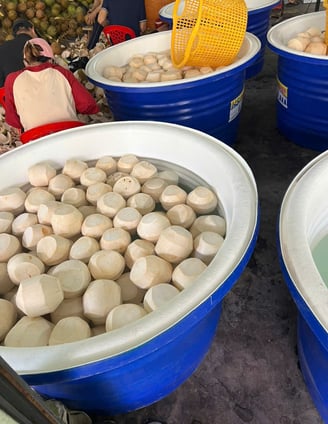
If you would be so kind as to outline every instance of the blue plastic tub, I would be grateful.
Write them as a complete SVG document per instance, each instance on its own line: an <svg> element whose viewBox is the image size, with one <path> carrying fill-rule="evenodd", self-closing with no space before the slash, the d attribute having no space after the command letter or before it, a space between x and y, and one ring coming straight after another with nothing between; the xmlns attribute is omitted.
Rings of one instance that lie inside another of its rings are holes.
<svg viewBox="0 0 328 424"><path fill-rule="evenodd" d="M111 81L103 77L103 71L107 65L125 65L134 54L166 51L170 49L171 39L171 30L136 38L104 50L91 58L86 67L87 76L94 84L104 89L108 103L116 121L127 120L144 120L163 121L182 125L200 130L219 139L229 145L234 144L238 131L243 98L246 68L252 64L256 59L260 49L260 42L257 37L252 34L247 33L237 59L234 63L212 73L199 77L167 82L155 83L127 83Z"/></svg>
<svg viewBox="0 0 328 424"><path fill-rule="evenodd" d="M280 2L276 0L247 0L246 2L248 9L248 16L247 31L254 34L260 39L261 43L261 48L259 56L255 63L249 67L246 71L246 78L248 79L254 77L262 71L264 64L265 56L265 52L267 44L267 33L270 27L270 20L272 9Z"/></svg>
<svg viewBox="0 0 328 424"><path fill-rule="evenodd" d="M121 354L77 367L45 374L27 374L23 376L25 381L41 394L48 398L60 399L71 409L76 409L94 413L108 413L112 415L129 412L148 405L160 399L174 390L186 380L197 368L209 349L219 321L221 309L221 301L217 301L214 296L177 324L143 345Z"/></svg>
<svg viewBox="0 0 328 424"><path fill-rule="evenodd" d="M324 422L328 423L328 277L327 257L328 227L328 199L326 194L328 187L328 152L324 152L314 159L297 175L289 187L282 202L279 219L278 238L278 247L283 275L287 285L298 309L298 327L297 334L299 359L302 372L309 392Z"/></svg>
<svg viewBox="0 0 328 424"><path fill-rule="evenodd" d="M247 31L257 36L261 42L261 48L257 60L250 66L246 70L246 79L256 76L262 70L264 63L264 58L267 41L267 34L270 24L270 18L272 10L275 6L279 4L279 0L247 0L246 3L248 11L248 16ZM163 7L159 12L160 19L172 26L173 18L173 10L175 2L173 2ZM181 13L185 4L182 0L179 5L179 13Z"/></svg>
<svg viewBox="0 0 328 424"><path fill-rule="evenodd" d="M60 399L70 408L84 410L92 413L111 414L126 413L153 403L169 394L188 378L202 361L210 346L218 326L223 299L241 275L254 249L259 225L259 208L256 184L252 172L241 156L230 147L218 140L199 131L174 124L144 121L129 121L90 125L57 133L29 143L10 152L0 156L0 190L8 185L23 184L27 179L27 170L34 163L49 159L60 168L69 157L90 160L106 155L117 157L129 153L152 160L159 168L172 169L179 173L181 186L192 187L199 184L208 184L220 197L219 211L226 218L227 234L222 247L209 266L193 285L183 291L170 302L139 320L120 329L77 342L60 345L34 348L11 348L0 346L0 355L32 386L44 396ZM15 167L16 173L10 172Z"/></svg>
<svg viewBox="0 0 328 424"><path fill-rule="evenodd" d="M287 47L288 41L299 33L305 31L313 26L325 30L325 11L311 13L294 17L280 23L273 27L268 33L268 45L278 56L277 83L277 126L281 133L289 140L301 146L319 151L327 150L328 143L328 56L319 56L293 50Z"/></svg>

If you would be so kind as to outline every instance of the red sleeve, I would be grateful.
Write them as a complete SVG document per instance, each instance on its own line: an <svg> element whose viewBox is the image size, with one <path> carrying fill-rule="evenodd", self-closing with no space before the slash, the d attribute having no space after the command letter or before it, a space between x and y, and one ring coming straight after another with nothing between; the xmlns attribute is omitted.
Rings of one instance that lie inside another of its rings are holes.
<svg viewBox="0 0 328 424"><path fill-rule="evenodd" d="M83 114L97 114L100 110L94 98L88 91L77 79L71 71L59 65L54 65L54 68L63 74L68 81L70 85L72 90L72 94L75 102L77 112Z"/></svg>
<svg viewBox="0 0 328 424"><path fill-rule="evenodd" d="M8 74L5 81L5 119L8 124L9 125L15 128L22 130L22 125L18 114L16 108L13 93L13 86L14 82L17 77L24 70L21 70L16 72Z"/></svg>

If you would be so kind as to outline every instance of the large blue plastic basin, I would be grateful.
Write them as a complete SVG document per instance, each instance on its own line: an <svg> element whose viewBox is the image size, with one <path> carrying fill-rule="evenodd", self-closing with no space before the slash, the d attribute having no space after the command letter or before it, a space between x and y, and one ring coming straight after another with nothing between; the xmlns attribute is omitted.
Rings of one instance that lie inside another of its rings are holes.
<svg viewBox="0 0 328 424"><path fill-rule="evenodd" d="M328 146L328 56L322 56L296 51L287 47L288 41L299 33L305 31L311 27L316 27L324 31L326 11L311 13L294 17L280 23L270 29L268 33L268 45L278 56L277 83L277 126L281 133L289 140L304 147L320 151L326 150Z"/></svg>
<svg viewBox="0 0 328 424"><path fill-rule="evenodd" d="M328 199L326 194L328 187L328 152L324 152L314 159L297 175L289 187L282 202L279 219L278 236L278 247L283 275L287 285L298 309L298 352L301 369L307 386L314 402L325 423L328 421L328 287L324 280L322 270L317 268L315 258L312 254L319 244L328 234Z"/></svg>
<svg viewBox="0 0 328 424"><path fill-rule="evenodd" d="M239 124L243 98L246 68L257 59L261 44L258 38L252 34L247 33L237 59L234 63L212 73L199 77L175 81L156 83L127 83L111 81L103 77L103 71L107 65L124 66L134 54L166 51L170 49L171 41L171 31L165 31L136 38L104 50L91 58L86 67L88 78L96 85L104 89L108 103L116 121L127 120L150 120L174 123L200 130L213 136L230 145L236 141Z"/></svg>
<svg viewBox="0 0 328 424"><path fill-rule="evenodd" d="M230 147L216 139L196 130L172 124L156 122L129 121L90 125L57 133L29 143L10 152L0 156L0 188L27 182L27 170L32 164L44 160L50 160L60 168L69 157L90 160L106 155L117 157L127 153L133 153L142 158L149 158L160 166L178 171L183 185L209 184L220 198L220 211L226 219L227 235L222 247L209 266L193 285L183 291L170 302L136 322L120 329L82 341L54 346L31 348L12 348L0 346L0 355L32 386L42 395L62 400L69 408L108 414L125 413L148 405L168 395L190 376L206 355L216 331L220 316L222 300L241 275L254 249L259 225L257 188L252 172L245 161Z"/></svg>
<svg viewBox="0 0 328 424"><path fill-rule="evenodd" d="M248 9L248 16L247 31L254 34L260 39L261 43L261 48L259 56L255 63L249 67L246 71L246 78L248 79L254 77L262 71L264 64L265 56L265 52L267 44L267 33L270 27L270 21L272 9L280 3L276 0L247 0L246 2Z"/></svg>

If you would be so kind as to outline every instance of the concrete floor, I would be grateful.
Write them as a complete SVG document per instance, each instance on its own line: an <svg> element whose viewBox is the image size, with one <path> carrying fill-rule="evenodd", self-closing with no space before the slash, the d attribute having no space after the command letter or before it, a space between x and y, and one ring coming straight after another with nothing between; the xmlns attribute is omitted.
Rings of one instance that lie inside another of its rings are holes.
<svg viewBox="0 0 328 424"><path fill-rule="evenodd" d="M296 330L297 310L283 280L277 254L276 239L276 226L279 209L283 196L293 178L318 152L299 147L286 140L277 130L275 118L275 81L277 57L267 48L264 68L258 76L247 81L239 134L235 148L247 161L254 173L257 182L261 209L261 226L258 241L253 255L243 275L224 299L222 314L214 341L205 359L193 375L171 395L153 405L123 416L111 417L93 417L95 423L145 424L152 420L168 424L318 424L322 422L306 388L298 364L296 345ZM287 19L292 15L314 11L314 4L302 4L297 7L286 8L283 19ZM272 19L273 25L278 19Z"/></svg>

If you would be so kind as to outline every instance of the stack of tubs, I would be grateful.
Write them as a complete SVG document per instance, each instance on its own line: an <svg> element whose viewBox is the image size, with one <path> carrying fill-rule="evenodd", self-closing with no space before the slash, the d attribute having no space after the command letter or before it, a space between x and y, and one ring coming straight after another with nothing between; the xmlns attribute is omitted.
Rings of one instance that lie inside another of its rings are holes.
<svg viewBox="0 0 328 424"><path fill-rule="evenodd" d="M247 33L242 46L235 62L209 74L187 79L156 83L128 83L111 81L103 76L104 69L109 65L124 66L134 54L145 54L151 52L160 52L170 50L172 31L166 31L139 37L111 47L91 58L86 67L86 72L90 81L104 89L108 103L116 121L129 120L147 120L167 122L187 126L204 132L217 138L230 145L234 144L238 130L244 90L245 70L257 60L261 46L259 39L253 34Z"/></svg>
<svg viewBox="0 0 328 424"><path fill-rule="evenodd" d="M328 152L326 151L310 162L295 178L290 185L285 195L281 206L279 222L279 250L282 269L286 283L298 309L298 353L301 369L307 386L314 402L324 422L328 423L328 271L327 262L328 240Z"/></svg>
<svg viewBox="0 0 328 424"><path fill-rule="evenodd" d="M281 133L289 140L301 146L315 150L322 151L326 150L328 146L328 89L327 85L328 77L328 56L320 56L293 50L287 47L287 43L299 33L304 32L311 27L316 27L325 31L326 19L326 11L311 13L294 17L282 22L271 28L268 34L268 45L278 56L277 82L278 86L277 107L277 126Z"/></svg>
<svg viewBox="0 0 328 424"><path fill-rule="evenodd" d="M248 16L247 31L257 36L261 42L261 49L257 60L250 66L246 70L246 79L256 76L262 69L264 64L264 58L267 41L267 34L270 24L270 17L273 8L281 2L274 0L246 0L246 3L248 11ZM162 21L167 23L172 26L174 2L165 6L160 10L159 14ZM180 14L184 6L184 2L180 1L178 13Z"/></svg>
<svg viewBox="0 0 328 424"><path fill-rule="evenodd" d="M222 246L206 270L187 288L165 305L135 322L119 329L84 340L55 346L16 348L0 346L0 354L6 362L42 395L62 400L68 408L113 415L130 411L146 406L164 397L174 390L192 374L206 355L215 334L220 316L222 300L236 282L243 271L254 249L258 232L259 219L257 187L252 173L246 162L230 147L214 138L196 130L173 124L141 121L130 121L89 125L53 134L22 146L0 156L0 190L9 186L24 184L28 179L28 168L37 162L48 160L60 169L68 158L76 158L87 161L107 155L118 157L130 153L151 161L160 169L172 169L180 175L180 185L191 188L206 183L219 197L218 213L226 219L226 235Z"/></svg>

